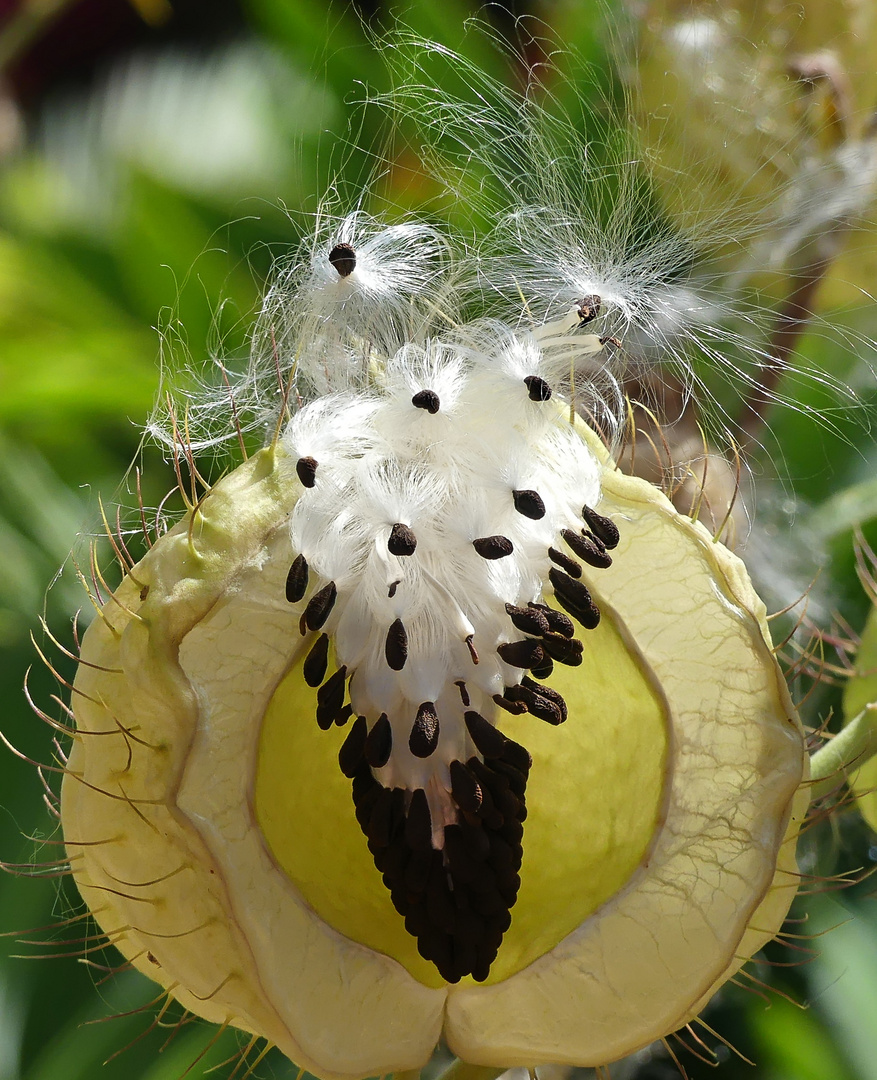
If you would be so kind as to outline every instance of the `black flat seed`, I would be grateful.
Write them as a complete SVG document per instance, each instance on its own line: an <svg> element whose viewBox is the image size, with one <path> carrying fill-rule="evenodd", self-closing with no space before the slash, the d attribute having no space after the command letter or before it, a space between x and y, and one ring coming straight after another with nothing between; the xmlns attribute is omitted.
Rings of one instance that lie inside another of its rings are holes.
<svg viewBox="0 0 877 1080"><path fill-rule="evenodd" d="M337 597L337 590L334 580L330 582L316 593L307 604L303 616L304 625L310 630L320 630L325 623L331 612Z"/></svg>
<svg viewBox="0 0 877 1080"><path fill-rule="evenodd" d="M427 915L425 909L421 904L410 909L405 917L404 923L406 930L412 937L419 938L427 929L429 925Z"/></svg>
<svg viewBox="0 0 877 1080"><path fill-rule="evenodd" d="M391 625L387 633L385 645L385 657L388 665L392 670L399 671L403 669L408 656L408 640L407 633L401 619L396 619Z"/></svg>
<svg viewBox="0 0 877 1080"><path fill-rule="evenodd" d="M590 294L585 296L581 299L577 310L577 314L580 320L580 326L586 325L598 316L600 312L602 303L601 297L595 294Z"/></svg>
<svg viewBox="0 0 877 1080"><path fill-rule="evenodd" d="M573 637L575 634L575 627L571 620L562 612L550 607L545 606L540 608L548 621L550 629L566 637Z"/></svg>
<svg viewBox="0 0 877 1080"><path fill-rule="evenodd" d="M391 582L388 588L388 598L394 598L398 585L401 583L401 579Z"/></svg>
<svg viewBox="0 0 877 1080"><path fill-rule="evenodd" d="M497 706L512 715L521 715L528 711L527 706L523 701L518 701L503 695L497 694L493 696L493 700Z"/></svg>
<svg viewBox="0 0 877 1080"><path fill-rule="evenodd" d="M460 694L462 703L464 708L468 708L471 702L465 682L463 680L459 680L454 683L458 687Z"/></svg>
<svg viewBox="0 0 877 1080"><path fill-rule="evenodd" d="M496 790L507 790L510 786L509 779L501 772L496 771L496 766L502 763L500 758L493 758L482 762L477 759L470 759L467 765L477 777L481 786L485 803L489 795L495 809L494 794ZM499 818L503 821L501 813Z"/></svg>
<svg viewBox="0 0 877 1080"><path fill-rule="evenodd" d="M583 647L581 641L575 638L568 638L550 631L542 640L542 644L545 651L553 660L568 666L580 666L582 662Z"/></svg>
<svg viewBox="0 0 877 1080"><path fill-rule="evenodd" d="M563 552L553 547L549 547L548 552L549 558L569 575L574 578L580 578L582 573L582 569L579 563Z"/></svg>
<svg viewBox="0 0 877 1080"><path fill-rule="evenodd" d="M299 554L293 562L287 576L285 590L286 599L291 603L298 603L304 596L308 585L309 571L308 564L303 554Z"/></svg>
<svg viewBox="0 0 877 1080"><path fill-rule="evenodd" d="M329 636L321 633L312 647L303 664L302 671L304 679L308 686L317 687L324 681L328 662Z"/></svg>
<svg viewBox="0 0 877 1080"><path fill-rule="evenodd" d="M511 555L514 549L512 541L501 535L495 535L474 539L472 543L478 555L487 560L496 560Z"/></svg>
<svg viewBox="0 0 877 1080"><path fill-rule="evenodd" d="M495 805L508 824L509 820L521 822L526 818L526 811L522 802L509 788L501 789L497 788L493 793Z"/></svg>
<svg viewBox="0 0 877 1080"><path fill-rule="evenodd" d="M526 780L532 765L532 757L525 747L510 739L507 739L500 761L505 763L521 773ZM503 772L505 770L497 770Z"/></svg>
<svg viewBox="0 0 877 1080"><path fill-rule="evenodd" d="M430 851L432 847L432 822L426 792L422 789L416 789L413 793L408 809L405 825L405 842L414 851Z"/></svg>
<svg viewBox="0 0 877 1080"><path fill-rule="evenodd" d="M353 778L352 789L352 794L355 805L369 797L372 793L376 793L381 786L377 780L375 779L367 765L362 764Z"/></svg>
<svg viewBox="0 0 877 1080"><path fill-rule="evenodd" d="M567 717L567 706L565 700L559 692L553 688L533 681L530 677L524 676L521 681L522 685L530 689L535 693L555 703L560 710L564 721Z"/></svg>
<svg viewBox="0 0 877 1080"><path fill-rule="evenodd" d="M520 770L500 759L492 759L489 763L489 775L485 777L475 769L483 788L489 789L491 799L493 799L493 790L497 785L509 787L523 802L526 794L527 776ZM500 824L495 828L502 828L505 820L500 816ZM494 807L496 814L500 813Z"/></svg>
<svg viewBox="0 0 877 1080"><path fill-rule="evenodd" d="M340 711L334 716L334 724L340 727L346 725L353 714L353 705L349 703L342 707Z"/></svg>
<svg viewBox="0 0 877 1080"><path fill-rule="evenodd" d="M599 539L588 534L578 534L568 529L564 529L560 534L575 554L585 562L596 568L608 568L612 563L612 558L606 551L605 547Z"/></svg>
<svg viewBox="0 0 877 1080"><path fill-rule="evenodd" d="M502 660L513 667L524 669L538 666L544 661L545 653L539 641L532 639L527 639L519 641L503 643L498 646L496 650Z"/></svg>
<svg viewBox="0 0 877 1080"><path fill-rule="evenodd" d="M523 490L514 490L512 494L515 511L532 520L539 520L544 517L546 511L543 499L535 490L527 489Z"/></svg>
<svg viewBox="0 0 877 1080"><path fill-rule="evenodd" d="M527 387L529 397L531 401L543 402L549 400L552 394L552 390L546 381L539 376L531 375L524 378L524 382Z"/></svg>
<svg viewBox="0 0 877 1080"><path fill-rule="evenodd" d="M484 918L468 907L457 916L456 939L476 943L482 939L486 930L486 926Z"/></svg>
<svg viewBox="0 0 877 1080"><path fill-rule="evenodd" d="M439 397L434 391L426 389L415 393L412 398L412 404L417 408L423 409L431 414L435 414L439 411L440 405L440 401Z"/></svg>
<svg viewBox="0 0 877 1080"><path fill-rule="evenodd" d="M507 699L525 704L528 711L538 718L556 726L563 722L561 711L557 704L543 697L528 687L521 685L505 689Z"/></svg>
<svg viewBox="0 0 877 1080"><path fill-rule="evenodd" d="M340 243L333 246L328 255L328 260L342 278L350 275L354 270L356 266L356 255L354 247L348 243Z"/></svg>
<svg viewBox="0 0 877 1080"><path fill-rule="evenodd" d="M500 758L507 740L506 736L478 712L471 710L464 713L464 718L468 732L477 750L486 758ZM467 765L471 766L471 761L476 759L470 759Z"/></svg>
<svg viewBox="0 0 877 1080"><path fill-rule="evenodd" d="M358 802L354 801L355 809L355 817L361 829L365 828L369 820L374 800L377 796L377 791L372 798L371 794L368 798L363 798Z"/></svg>
<svg viewBox="0 0 877 1080"><path fill-rule="evenodd" d="M472 884L470 892L470 902L472 909L482 914L490 914L481 909L487 905L481 903L484 896L496 895L496 873L486 860L486 858L490 851L490 838L499 836L498 832L487 829L480 821L476 825L469 828L469 833L476 833L485 839L487 846L486 856L480 859L481 863L478 877Z"/></svg>
<svg viewBox="0 0 877 1080"><path fill-rule="evenodd" d="M402 523L395 523L392 527L388 542L388 551L395 556L411 556L415 551L417 544L416 537L410 527Z"/></svg>
<svg viewBox="0 0 877 1080"><path fill-rule="evenodd" d="M552 675L554 668L553 662L549 656L546 656L544 664L530 669L532 675L536 678L543 680L547 679Z"/></svg>
<svg viewBox="0 0 877 1080"><path fill-rule="evenodd" d="M493 798L487 787L487 779L478 773L480 783L482 787L483 798L482 805L477 817L482 821L485 828L495 831L503 826L504 820L494 803ZM473 762L483 766L479 759L473 758L467 762L467 766L476 771Z"/></svg>
<svg viewBox="0 0 877 1080"><path fill-rule="evenodd" d="M414 756L420 758L429 757L436 749L439 737L439 720L433 702L423 702L419 707L409 738L409 749Z"/></svg>
<svg viewBox="0 0 877 1080"><path fill-rule="evenodd" d="M549 631L549 624L544 614L533 607L521 608L506 602L505 609L515 627L522 632L539 636Z"/></svg>
<svg viewBox="0 0 877 1080"><path fill-rule="evenodd" d="M313 457L300 457L296 463L296 471L299 479L303 486L307 488L313 488L315 484L315 479L318 463Z"/></svg>
<svg viewBox="0 0 877 1080"><path fill-rule="evenodd" d="M463 839L461 825L449 825L444 827L444 848L447 859L447 864L454 881L466 885L471 883L478 877L479 869L479 864L471 855Z"/></svg>
<svg viewBox="0 0 877 1080"><path fill-rule="evenodd" d="M367 827L363 830L370 841L378 848L388 847L390 839L391 813L392 794L391 789L382 787L378 797L374 803Z"/></svg>
<svg viewBox="0 0 877 1080"><path fill-rule="evenodd" d="M384 865L383 870L393 879L400 877L404 872L412 854L404 843L404 838L394 837L384 854L383 861ZM404 826L404 814L402 820ZM394 789L396 791L401 789Z"/></svg>
<svg viewBox="0 0 877 1080"><path fill-rule="evenodd" d="M369 732L365 741L364 752L366 761L371 768L380 768L387 764L392 751L392 728L386 713L382 713Z"/></svg>
<svg viewBox="0 0 877 1080"><path fill-rule="evenodd" d="M549 571L549 579L555 590L555 596L560 604L587 629L593 629L598 625L600 618L599 608L595 605L587 588L580 582L574 580L553 566Z"/></svg>
<svg viewBox="0 0 877 1080"><path fill-rule="evenodd" d="M403 879L406 887L414 894L422 894L426 889L432 864L431 851L414 851L411 856L406 866ZM426 914L423 910L421 922L426 926ZM408 924L406 918L406 929Z"/></svg>
<svg viewBox="0 0 877 1080"><path fill-rule="evenodd" d="M368 731L366 718L360 715L351 727L339 751L338 759L340 768L343 775L352 779L363 759L366 740Z"/></svg>
<svg viewBox="0 0 877 1080"><path fill-rule="evenodd" d="M406 789L397 787L393 791L393 800L391 805L392 823L392 844L401 845L401 850L406 850L404 846L404 832L407 812L406 803Z"/></svg>
<svg viewBox="0 0 877 1080"><path fill-rule="evenodd" d="M509 843L497 833L493 833L489 835L490 850L486 860L496 872L506 872L516 869L515 853Z"/></svg>
<svg viewBox="0 0 877 1080"><path fill-rule="evenodd" d="M462 824L463 832L463 838L472 857L479 863L484 863L490 852L490 835L483 827L481 822L471 825L464 820Z"/></svg>
<svg viewBox="0 0 877 1080"><path fill-rule="evenodd" d="M618 544L620 538L618 528L612 520L599 514L594 510L586 505L582 509L583 518L592 532L600 539L607 549L614 549Z"/></svg>
<svg viewBox="0 0 877 1080"><path fill-rule="evenodd" d="M316 718L319 726L324 730L328 730L343 707L346 688L345 684L347 675L346 667L342 666L317 690L317 701Z"/></svg>
<svg viewBox="0 0 877 1080"><path fill-rule="evenodd" d="M471 973L473 978L476 982L484 982L489 976L490 968L497 953L488 954L479 946L477 959L475 964L472 969Z"/></svg>
<svg viewBox="0 0 877 1080"><path fill-rule="evenodd" d="M452 953L455 973L460 977L469 974L477 962L478 954L475 942L467 938L461 938L457 935L452 942Z"/></svg>
<svg viewBox="0 0 877 1080"><path fill-rule="evenodd" d="M471 813L477 813L482 803L482 790L476 778L463 762L454 759L449 766L452 796L456 804L461 810Z"/></svg>

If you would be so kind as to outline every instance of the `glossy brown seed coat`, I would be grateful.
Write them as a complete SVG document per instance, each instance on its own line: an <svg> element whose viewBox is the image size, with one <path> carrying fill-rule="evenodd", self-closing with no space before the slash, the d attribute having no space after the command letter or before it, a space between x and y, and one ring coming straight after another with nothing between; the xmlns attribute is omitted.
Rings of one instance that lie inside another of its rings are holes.
<svg viewBox="0 0 877 1080"><path fill-rule="evenodd" d="M331 613L337 596L337 589L334 581L330 581L312 597L305 609L302 620L307 629L314 631L321 629Z"/></svg>
<svg viewBox="0 0 877 1080"><path fill-rule="evenodd" d="M618 545L620 537L617 525L609 518L599 514L589 506L585 505L582 510L582 515L590 530L600 539L607 549L613 549Z"/></svg>
<svg viewBox="0 0 877 1080"><path fill-rule="evenodd" d="M544 517L546 511L544 502L540 495L535 490L513 490L513 501L516 511L526 517L533 520L539 520Z"/></svg>
<svg viewBox="0 0 877 1080"><path fill-rule="evenodd" d="M408 640L407 633L401 619L396 619L391 625L387 633L385 644L385 657L388 665L392 670L401 671L405 665L408 655Z"/></svg>
<svg viewBox="0 0 877 1080"><path fill-rule="evenodd" d="M299 554L293 562L287 576L285 590L286 599L291 603L298 603L304 596L308 585L309 571L308 564L303 554Z"/></svg>
<svg viewBox="0 0 877 1080"><path fill-rule="evenodd" d="M369 732L366 739L364 749L364 756L369 766L373 768L382 768L389 760L392 750L392 728L386 713L382 713Z"/></svg>
<svg viewBox="0 0 877 1080"><path fill-rule="evenodd" d="M439 734L439 722L434 703L427 701L419 705L409 738L409 749L414 756L420 758L429 757L435 750L438 744Z"/></svg>
<svg viewBox="0 0 877 1080"><path fill-rule="evenodd" d="M315 484L315 479L318 463L313 457L300 457L296 463L296 471L299 479L303 486L307 488L313 488Z"/></svg>
<svg viewBox="0 0 877 1080"><path fill-rule="evenodd" d="M302 671L306 684L312 687L318 687L324 681L328 663L329 636L325 634L321 634L312 647L303 664Z"/></svg>
<svg viewBox="0 0 877 1080"><path fill-rule="evenodd" d="M415 535L409 526L402 523L395 523L392 527L388 542L388 549L391 554L402 557L412 555L416 549L417 543Z"/></svg>
<svg viewBox="0 0 877 1080"><path fill-rule="evenodd" d="M432 390L425 389L414 394L411 400L413 405L417 408L423 409L431 414L435 414L439 411L440 405L440 400L438 395Z"/></svg>
<svg viewBox="0 0 877 1080"><path fill-rule="evenodd" d="M487 560L496 560L511 555L514 549L512 541L501 535L495 535L474 539L472 543L478 555Z"/></svg>
<svg viewBox="0 0 877 1080"><path fill-rule="evenodd" d="M552 395L552 390L546 381L540 377L532 375L524 378L524 382L527 387L529 397L531 401L543 402L549 400Z"/></svg>
<svg viewBox="0 0 877 1080"><path fill-rule="evenodd" d="M328 257L329 261L341 278L346 277L353 272L356 266L356 255L354 247L348 243L338 243L330 251Z"/></svg>

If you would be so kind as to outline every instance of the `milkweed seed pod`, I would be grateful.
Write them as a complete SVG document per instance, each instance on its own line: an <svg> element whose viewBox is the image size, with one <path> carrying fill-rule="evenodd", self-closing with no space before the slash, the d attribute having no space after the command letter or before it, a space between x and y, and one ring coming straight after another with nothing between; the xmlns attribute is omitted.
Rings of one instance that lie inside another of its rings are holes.
<svg viewBox="0 0 877 1080"><path fill-rule="evenodd" d="M575 297L566 315L528 328L492 321L439 330L423 300L442 280L444 242L422 225L374 229L357 216L342 223L296 273L295 318L277 347L296 357L290 419L277 438L221 480L134 566L84 636L73 704L78 725L62 790L62 821L81 894L115 947L195 1014L260 1035L319 1077L364 1077L423 1066L440 1037L466 1062L502 1067L550 1062L596 1065L616 1059L683 1026L780 926L796 889L795 840L807 800L802 732L771 648L763 610L740 561L645 481L618 472L600 438L570 409L569 356L597 357L606 347ZM394 266L420 267L399 277L417 287L402 297Z"/></svg>

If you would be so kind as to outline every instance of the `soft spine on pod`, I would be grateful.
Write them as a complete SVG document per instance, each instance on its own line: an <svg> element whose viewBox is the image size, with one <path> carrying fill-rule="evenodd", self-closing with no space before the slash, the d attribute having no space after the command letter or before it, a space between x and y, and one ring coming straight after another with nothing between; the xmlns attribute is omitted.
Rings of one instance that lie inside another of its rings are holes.
<svg viewBox="0 0 877 1080"><path fill-rule="evenodd" d="M587 573L608 566L619 536L615 524L592 509L600 500L599 466L575 429L571 404L559 401L576 360L600 353L607 341L581 329L600 315L600 297L570 298L571 309L559 320L520 330L492 320L435 333L436 311L442 312L441 281L448 274L443 241L424 225L398 225L362 238L362 222L356 214L342 222L333 242L316 250L294 302L298 320L288 339L300 406L282 436L303 488L290 519L294 559L286 581L287 601L304 604L299 630L312 640L303 668L306 682L317 689L316 720L322 728L351 723L338 763L351 782L355 812L379 872L422 955L451 983L468 974L484 981L508 927L519 886L530 754L496 728L497 711L528 712L553 725L567 719L564 698L544 683L556 663L579 665L583 647L571 616L586 629L597 625L600 615L587 587ZM550 581L554 604L542 593Z"/></svg>

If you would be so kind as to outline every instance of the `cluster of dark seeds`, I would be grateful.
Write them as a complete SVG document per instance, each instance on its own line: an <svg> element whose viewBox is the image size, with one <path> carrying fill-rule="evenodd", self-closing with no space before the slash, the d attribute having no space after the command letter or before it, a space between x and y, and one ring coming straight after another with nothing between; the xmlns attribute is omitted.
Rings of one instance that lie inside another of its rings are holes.
<svg viewBox="0 0 877 1080"><path fill-rule="evenodd" d="M433 827L425 791L383 787L374 777L370 768L365 719L356 720L338 756L342 769L351 779L355 814L396 909L404 918L407 931L416 938L420 955L435 964L442 977L453 984L469 973L478 981L486 979L510 920L520 884L523 826L526 817L525 790L532 759L525 749L502 734L476 711L465 713L466 726L483 760L475 755L466 762L454 761L450 766L452 797L459 812L457 823L445 826L443 850L433 848Z"/></svg>

